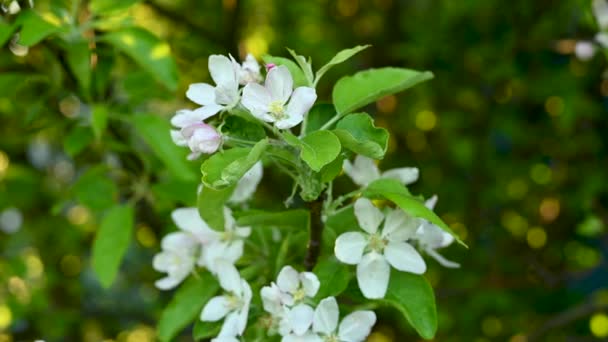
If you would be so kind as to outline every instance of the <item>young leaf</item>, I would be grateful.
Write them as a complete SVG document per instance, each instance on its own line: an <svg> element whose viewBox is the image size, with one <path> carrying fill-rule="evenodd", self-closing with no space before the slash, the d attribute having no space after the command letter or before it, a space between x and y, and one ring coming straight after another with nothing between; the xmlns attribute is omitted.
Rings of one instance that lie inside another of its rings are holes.
<svg viewBox="0 0 608 342"><path fill-rule="evenodd" d="M332 133L324 130L311 133L300 140L292 134L287 132L283 135L287 143L295 147L301 148L300 156L310 167L314 171L319 172L322 167L332 162L339 154L341 150L340 140Z"/></svg>
<svg viewBox="0 0 608 342"><path fill-rule="evenodd" d="M202 182L209 187L219 189L227 187L237 183L249 169L260 159L262 154L268 145L268 139L262 139L251 148L233 148L222 153L216 153L201 164Z"/></svg>
<svg viewBox="0 0 608 342"><path fill-rule="evenodd" d="M345 49L339 52L326 64L317 71L315 81L315 86L324 74L330 69L334 66L343 62L349 59L353 56L366 48L370 47L370 45L360 45L349 49Z"/></svg>
<svg viewBox="0 0 608 342"><path fill-rule="evenodd" d="M198 196L197 206L202 219L212 228L220 231L224 230L224 220L223 207L234 191L235 186L219 189L210 188L204 185Z"/></svg>
<svg viewBox="0 0 608 342"><path fill-rule="evenodd" d="M375 127L372 118L366 113L349 114L337 123L336 128L333 132L340 140L342 146L358 154L366 156L375 159L382 159L388 146L389 133L386 129Z"/></svg>
<svg viewBox="0 0 608 342"><path fill-rule="evenodd" d="M145 70L154 77L171 91L176 91L178 83L178 74L177 67L173 59L169 45L158 38L148 31L136 27L133 27L111 32L101 37L101 40L109 43L130 57Z"/></svg>
<svg viewBox="0 0 608 342"><path fill-rule="evenodd" d="M89 5L92 12L99 14L109 14L117 11L124 10L142 0L92 0Z"/></svg>
<svg viewBox="0 0 608 342"><path fill-rule="evenodd" d="M193 338L198 341L198 340L207 339L214 337L220 332L222 325L222 321L216 322L205 322L200 320L196 320L194 324L193 331Z"/></svg>
<svg viewBox="0 0 608 342"><path fill-rule="evenodd" d="M309 112L307 116L306 134L319 130L324 124L337 115L334 107L332 104L324 103L320 103L314 105Z"/></svg>
<svg viewBox="0 0 608 342"><path fill-rule="evenodd" d="M1 47L12 37L13 33L16 28L16 25L13 25L0 21L0 47Z"/></svg>
<svg viewBox="0 0 608 342"><path fill-rule="evenodd" d="M421 336L426 339L432 339L437 331L437 315L434 295L433 290L427 280L422 276L404 272L399 272L394 270L391 274L388 289L384 299L378 301L384 304L389 305L397 309L408 321Z"/></svg>
<svg viewBox="0 0 608 342"><path fill-rule="evenodd" d="M72 157L74 157L84 150L93 140L93 135L91 131L88 127L82 126L75 126L65 138L64 143L64 149L66 153Z"/></svg>
<svg viewBox="0 0 608 342"><path fill-rule="evenodd" d="M90 89L92 72L91 68L90 53L89 45L88 41L79 41L67 45L66 58L67 63L80 85L87 97Z"/></svg>
<svg viewBox="0 0 608 342"><path fill-rule="evenodd" d="M284 228L288 228L296 230L308 230L309 222L309 214L308 210L298 209L290 210L276 212L271 212L255 210L249 210L238 213L237 221L240 226L259 226Z"/></svg>
<svg viewBox="0 0 608 342"><path fill-rule="evenodd" d="M364 190L363 195L368 198L382 198L383 194L392 193L398 194L406 196L411 196L411 193L409 191L399 180L391 178L381 178L371 182Z"/></svg>
<svg viewBox="0 0 608 342"><path fill-rule="evenodd" d="M294 82L294 87L305 86L309 85L307 80L302 70L296 63L289 59L281 57L277 57L268 55L262 57L264 63L270 63L274 64L278 66L283 65L287 67L293 78Z"/></svg>
<svg viewBox="0 0 608 342"><path fill-rule="evenodd" d="M313 86L314 78L311 63L309 58L308 62L305 57L297 54L295 51L288 48L289 53L290 53L297 63L302 71L306 80L307 80L307 86Z"/></svg>
<svg viewBox="0 0 608 342"><path fill-rule="evenodd" d="M118 196L118 189L112 180L107 177L105 168L97 167L88 170L83 174L79 178L73 186L72 189L77 201L93 210L102 210L108 208L114 204L116 199Z"/></svg>
<svg viewBox="0 0 608 342"><path fill-rule="evenodd" d="M132 207L125 205L118 205L109 209L101 222L100 227L92 247L92 267L103 286L107 288L113 283L124 255L129 245L131 238L134 222L134 212Z"/></svg>
<svg viewBox="0 0 608 342"><path fill-rule="evenodd" d="M167 307L162 313L158 325L158 337L160 341L172 341L182 329L195 320L197 321L202 309L209 299L217 293L219 285L213 276L208 272L204 272L196 276L192 276L177 290Z"/></svg>
<svg viewBox="0 0 608 342"><path fill-rule="evenodd" d="M103 105L93 105L91 119L91 126L96 139L99 140L102 136L107 127L108 119L108 108Z"/></svg>
<svg viewBox="0 0 608 342"><path fill-rule="evenodd" d="M139 135L148 145L154 153L167 167L171 173L181 180L193 180L197 178L196 174L190 167L186 159L187 150L177 146L173 143L169 133L171 126L168 121L158 116L150 114L137 115L132 118L134 127Z"/></svg>
<svg viewBox="0 0 608 342"><path fill-rule="evenodd" d="M330 296L337 296L343 292L347 288L348 284L352 277L352 275L348 265L340 262L332 255L328 257L320 260L314 268L312 273L316 274L320 281L321 285L315 298L320 300Z"/></svg>
<svg viewBox="0 0 608 342"><path fill-rule="evenodd" d="M35 12L31 10L25 10L20 14L15 23L16 25L21 26L19 44L29 47L36 44L50 35L57 32L62 29L60 21L56 22L55 21L51 22L44 19Z"/></svg>
<svg viewBox="0 0 608 342"><path fill-rule="evenodd" d="M224 123L222 127L222 132L225 136L239 139L244 140L252 141L256 142L266 137L265 131L263 127L257 122L248 120L238 116L229 116L225 118Z"/></svg>
<svg viewBox="0 0 608 342"><path fill-rule="evenodd" d="M321 180L322 183L327 183L332 181L338 176L339 176L342 171L343 167L344 156L339 155L335 160L328 164L323 167L320 172Z"/></svg>
<svg viewBox="0 0 608 342"><path fill-rule="evenodd" d="M335 84L332 95L333 101L337 112L341 115L349 113L356 109L360 108L385 96L402 91L422 82L433 78L433 74L429 71L421 72L413 70L399 68L387 67L378 69L371 69L359 72L352 76L347 76L342 78Z"/></svg>

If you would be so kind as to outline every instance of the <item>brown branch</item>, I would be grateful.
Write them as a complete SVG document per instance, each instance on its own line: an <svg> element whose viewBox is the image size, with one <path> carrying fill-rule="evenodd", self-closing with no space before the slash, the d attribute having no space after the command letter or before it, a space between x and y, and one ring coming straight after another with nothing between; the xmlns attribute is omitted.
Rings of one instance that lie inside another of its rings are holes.
<svg viewBox="0 0 608 342"><path fill-rule="evenodd" d="M320 253L322 234L324 226L322 219L322 214L323 204L325 197L323 192L318 198L311 202L307 202L307 205L310 211L310 226L309 239L307 249L307 254L304 263L307 270L311 271L315 266Z"/></svg>

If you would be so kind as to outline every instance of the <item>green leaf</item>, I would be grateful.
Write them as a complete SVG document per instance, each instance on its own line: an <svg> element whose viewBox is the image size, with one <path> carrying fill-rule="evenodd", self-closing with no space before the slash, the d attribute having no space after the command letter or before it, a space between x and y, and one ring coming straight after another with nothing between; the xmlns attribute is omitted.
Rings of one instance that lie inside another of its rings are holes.
<svg viewBox="0 0 608 342"><path fill-rule="evenodd" d="M266 137L265 131L262 125L257 122L251 121L238 116L227 116L221 129L223 134L225 138L229 137L256 142Z"/></svg>
<svg viewBox="0 0 608 342"><path fill-rule="evenodd" d="M161 315L158 325L158 337L160 341L172 341L179 333L183 329L189 324L198 318L204 306L212 296L216 294L219 289L219 285L213 276L208 272L204 272L195 276L191 276L175 293L171 301Z"/></svg>
<svg viewBox="0 0 608 342"><path fill-rule="evenodd" d="M317 71L315 81L315 86L323 75L330 69L334 66L343 62L349 59L353 56L361 51L366 49L371 45L360 45L349 49L345 49L339 52L326 64Z"/></svg>
<svg viewBox="0 0 608 342"><path fill-rule="evenodd" d="M341 145L357 154L366 156L375 159L381 159L383 158L388 146L389 133L386 129L375 127L373 123L373 119L366 113L359 113L348 115L338 122L336 128L333 132L340 139Z"/></svg>
<svg viewBox="0 0 608 342"><path fill-rule="evenodd" d="M84 150L93 140L93 135L91 131L88 127L82 126L75 126L65 138L64 143L64 149L66 153L72 157L74 157Z"/></svg>
<svg viewBox="0 0 608 342"><path fill-rule="evenodd" d="M335 84L332 95L333 101L337 112L341 115L346 114L373 102L385 96L402 91L422 82L433 78L433 74L429 71L421 72L407 69L388 67L387 68L373 69L359 72L352 76L347 76L342 78Z"/></svg>
<svg viewBox="0 0 608 342"><path fill-rule="evenodd" d="M426 339L432 339L437 331L437 316L435 300L433 290L427 280L422 276L404 272L393 271L390 276L390 280L387 292L384 299L378 301L379 302L396 308L407 320L412 325L419 335Z"/></svg>
<svg viewBox="0 0 608 342"><path fill-rule="evenodd" d="M354 214L353 205L341 209L327 219L326 223L326 227L328 227L334 231L337 236L347 231L350 231L358 229L359 225L355 215Z"/></svg>
<svg viewBox="0 0 608 342"><path fill-rule="evenodd" d="M212 229L223 231L224 229L224 216L223 207L232 194L236 185L221 189L215 189L204 186L198 196L197 207L202 218Z"/></svg>
<svg viewBox="0 0 608 342"><path fill-rule="evenodd" d="M306 85L309 86L313 86L314 78L310 59L307 61L305 57L297 54L294 50L287 48L287 49L301 69L305 78L307 82Z"/></svg>
<svg viewBox="0 0 608 342"><path fill-rule="evenodd" d="M81 87L87 96L90 89L92 71L91 67L89 43L88 41L80 41L78 42L74 42L66 45L67 50L66 53L66 61L72 72L75 76Z"/></svg>
<svg viewBox="0 0 608 342"><path fill-rule="evenodd" d="M173 142L169 134L171 127L169 121L155 115L150 114L146 115L136 115L132 118L134 127L139 135L147 144L154 153L167 167L171 173L181 180L195 180L197 177L195 172L190 168L186 158L187 150L177 146Z"/></svg>
<svg viewBox="0 0 608 342"><path fill-rule="evenodd" d="M306 130L306 134L319 130L324 124L337 115L333 104L321 103L313 106L307 115L306 119L307 121Z"/></svg>
<svg viewBox="0 0 608 342"><path fill-rule="evenodd" d="M325 131L317 131L310 134L301 139L299 139L289 132L285 132L283 135L287 143L295 147L301 148L300 156L314 171L319 172L321 168L335 160L341 151L341 146L339 140L332 132L323 130Z"/></svg>
<svg viewBox="0 0 608 342"><path fill-rule="evenodd" d="M131 27L117 31L111 32L101 37L101 40L109 43L130 57L145 70L170 90L176 91L178 83L178 73L176 63L171 55L171 51L169 46L166 42L162 41L151 33L143 29L135 27Z"/></svg>
<svg viewBox="0 0 608 342"><path fill-rule="evenodd" d="M92 0L89 5L92 12L100 14L108 14L112 12L124 10L128 8L134 4L142 0Z"/></svg>
<svg viewBox="0 0 608 342"><path fill-rule="evenodd" d="M196 340L208 339L214 337L219 334L222 326L222 322L205 322L200 320L196 320L193 330L193 338Z"/></svg>
<svg viewBox="0 0 608 342"><path fill-rule="evenodd" d="M335 160L328 164L323 167L320 172L321 180L322 183L327 183L333 181L342 172L343 166L344 156L339 155Z"/></svg>
<svg viewBox="0 0 608 342"><path fill-rule="evenodd" d="M132 207L127 205L118 205L109 209L102 220L92 248L92 267L103 286L107 288L112 284L118 272L120 265L129 245L131 239L134 222L134 211Z"/></svg>
<svg viewBox="0 0 608 342"><path fill-rule="evenodd" d="M271 212L255 210L249 210L241 212L237 215L237 221L240 226L263 226L267 227L290 228L296 230L308 230L309 222L309 214L308 210L298 209L290 210L276 212Z"/></svg>
<svg viewBox="0 0 608 342"><path fill-rule="evenodd" d="M83 174L80 177L73 186L72 190L78 202L88 207L93 210L102 210L108 208L114 204L118 196L118 189L112 180L107 177L107 171L101 167L96 167L88 170Z"/></svg>
<svg viewBox="0 0 608 342"><path fill-rule="evenodd" d="M283 65L288 68L293 78L294 82L294 87L303 86L309 86L308 82L302 70L296 63L289 59L281 57L277 57L268 55L261 57L266 64L270 63L274 64L278 66Z"/></svg>
<svg viewBox="0 0 608 342"><path fill-rule="evenodd" d="M91 119L91 126L96 139L99 140L102 136L107 127L108 119L108 108L103 105L95 104L97 105L93 105Z"/></svg>
<svg viewBox="0 0 608 342"><path fill-rule="evenodd" d="M16 24L21 26L19 44L29 47L36 44L45 38L57 32L63 28L58 23L52 23L44 19L35 12L31 10L26 10L21 13L17 19Z"/></svg>
<svg viewBox="0 0 608 342"><path fill-rule="evenodd" d="M16 26L0 21L0 47L2 47L12 36L16 28Z"/></svg>
<svg viewBox="0 0 608 342"><path fill-rule="evenodd" d="M409 191L399 180L391 178L381 178L371 182L364 190L363 195L368 198L382 198L384 194L391 193L407 196L411 196L411 193Z"/></svg>
<svg viewBox="0 0 608 342"><path fill-rule="evenodd" d="M318 300L332 296L337 296L343 292L347 288L348 284L352 277L352 275L348 265L340 262L331 254L329 257L321 259L314 268L313 272L319 279L321 285L317 294L315 297Z"/></svg>
<svg viewBox="0 0 608 342"><path fill-rule="evenodd" d="M202 182L209 187L219 189L227 187L237 183L250 168L261 158L262 154L268 145L268 139L262 139L251 148L234 148L215 154L201 164Z"/></svg>

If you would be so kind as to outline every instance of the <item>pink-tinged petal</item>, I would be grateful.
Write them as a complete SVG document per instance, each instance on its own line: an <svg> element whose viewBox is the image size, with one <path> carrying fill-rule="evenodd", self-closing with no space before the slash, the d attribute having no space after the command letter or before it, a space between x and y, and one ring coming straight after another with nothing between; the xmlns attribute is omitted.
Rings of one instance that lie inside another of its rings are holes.
<svg viewBox="0 0 608 342"><path fill-rule="evenodd" d="M403 168L398 168L389 170L383 173L381 177L384 178L388 178L395 179L401 182L402 184L407 185L411 184L417 181L419 177L419 172L418 168L412 167L405 167Z"/></svg>
<svg viewBox="0 0 608 342"><path fill-rule="evenodd" d="M285 111L286 116L275 123L278 129L287 129L295 126L302 122L304 116L310 109L316 100L317 96L314 88L304 87L297 87L293 93Z"/></svg>
<svg viewBox="0 0 608 342"><path fill-rule="evenodd" d="M337 259L344 263L354 265L359 263L363 255L363 252L368 243L366 237L362 233L356 232L347 232L340 235L336 240L334 250Z"/></svg>
<svg viewBox="0 0 608 342"><path fill-rule="evenodd" d="M322 300L318 305L315 310L313 318L313 331L316 333L322 333L327 335L333 333L336 329L338 325L339 313L339 308L336 299L333 297L329 297Z"/></svg>
<svg viewBox="0 0 608 342"><path fill-rule="evenodd" d="M230 311L230 300L225 296L217 296L210 299L207 303L203 309L199 318L203 321L215 322L225 317Z"/></svg>
<svg viewBox="0 0 608 342"><path fill-rule="evenodd" d="M222 141L221 136L213 127L205 124L198 124L194 130L194 132L190 138L188 144L192 152L199 152L209 154L216 152L221 144Z"/></svg>
<svg viewBox="0 0 608 342"><path fill-rule="evenodd" d="M237 70L234 64L228 57L221 55L209 55L208 65L211 76L217 86L218 86L230 89L238 89Z"/></svg>
<svg viewBox="0 0 608 342"><path fill-rule="evenodd" d="M373 204L369 199L365 198L359 198L354 205L354 212L358 222L362 229L371 234L375 234L380 224L384 218L383 213L376 207Z"/></svg>
<svg viewBox="0 0 608 342"><path fill-rule="evenodd" d="M172 139L174 143L178 146L188 146L188 143L186 138L182 135L181 131L177 130L171 130L170 133Z"/></svg>
<svg viewBox="0 0 608 342"><path fill-rule="evenodd" d="M339 325L338 336L340 341L349 342L361 342L365 341L376 321L376 316L374 312L365 310L367 311L356 311L346 316Z"/></svg>
<svg viewBox="0 0 608 342"><path fill-rule="evenodd" d="M186 92L186 97L192 101L200 105L210 105L215 104L215 88L209 84L203 83L195 83L191 84Z"/></svg>
<svg viewBox="0 0 608 342"><path fill-rule="evenodd" d="M270 94L271 101L277 101L281 103L281 104L285 104L289 98L293 90L293 79L289 71L285 66L282 65L277 67L273 68L268 72L265 83L265 87Z"/></svg>
<svg viewBox="0 0 608 342"><path fill-rule="evenodd" d="M266 88L258 84L254 83L250 83L243 88L243 95L241 101L244 107L248 109L254 117L267 122L274 122L275 119L269 114L269 107L271 100L270 95Z"/></svg>
<svg viewBox="0 0 608 342"><path fill-rule="evenodd" d="M302 272L299 276L301 284L306 296L310 297L314 297L318 291L320 286L320 282L318 278L314 273L310 272Z"/></svg>
<svg viewBox="0 0 608 342"><path fill-rule="evenodd" d="M359 288L364 296L369 299L379 299L385 296L388 286L390 275L390 267L388 263L382 255L375 252L371 252L365 255L357 266L357 277Z"/></svg>
<svg viewBox="0 0 608 342"><path fill-rule="evenodd" d="M299 285L299 275L297 271L293 267L289 266L284 266L281 270L277 278L277 284L280 289L285 292L293 293L298 289Z"/></svg>
<svg viewBox="0 0 608 342"><path fill-rule="evenodd" d="M412 246L405 242L391 242L384 248L384 255L389 264L398 270L418 274L423 274L426 270L426 265L424 260L417 250Z"/></svg>
<svg viewBox="0 0 608 342"><path fill-rule="evenodd" d="M290 310L288 314L288 319L290 323L291 327L293 331L296 335L302 335L308 330L311 325L313 320L314 310L309 305L303 304L299 304Z"/></svg>

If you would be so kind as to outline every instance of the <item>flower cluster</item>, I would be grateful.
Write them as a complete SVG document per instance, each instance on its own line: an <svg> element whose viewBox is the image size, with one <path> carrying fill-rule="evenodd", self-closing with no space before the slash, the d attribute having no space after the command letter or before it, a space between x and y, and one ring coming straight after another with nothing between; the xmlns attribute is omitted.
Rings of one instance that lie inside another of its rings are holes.
<svg viewBox="0 0 608 342"><path fill-rule="evenodd" d="M264 122L272 123L279 129L289 129L301 123L305 115L313 105L317 97L315 89L310 87L298 87L294 89L294 83L292 75L285 66L271 66L267 72L264 84L259 84L262 80L261 67L250 53L240 65L232 56L211 55L208 62L209 72L216 86L205 83L196 83L189 86L186 95L193 102L201 106L195 110L185 109L179 110L171 120L172 125L178 128L171 131L171 136L175 144L189 148L191 152L187 158L191 160L197 159L201 154L211 154L219 149L224 139L218 129L207 121L220 112L229 112L242 104L254 117Z"/></svg>

